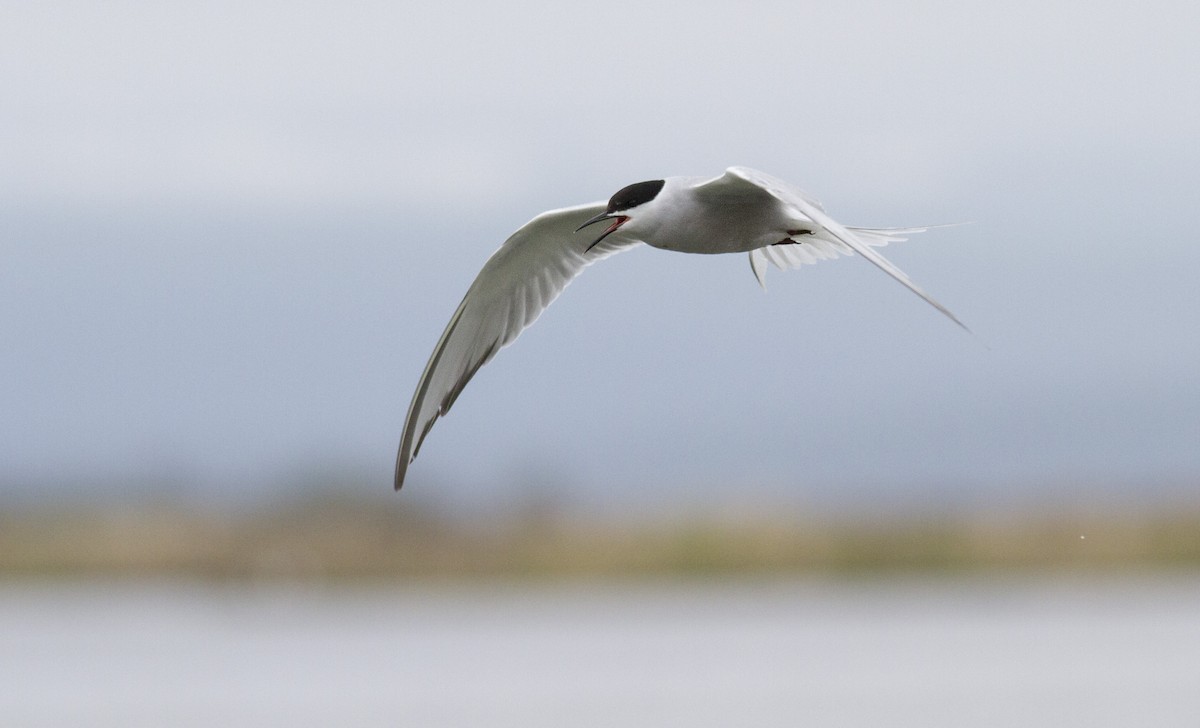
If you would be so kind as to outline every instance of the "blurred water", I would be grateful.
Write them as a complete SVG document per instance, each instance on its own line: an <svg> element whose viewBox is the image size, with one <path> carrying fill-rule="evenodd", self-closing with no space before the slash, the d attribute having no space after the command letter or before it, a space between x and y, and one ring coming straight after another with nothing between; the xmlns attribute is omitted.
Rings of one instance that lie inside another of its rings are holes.
<svg viewBox="0 0 1200 728"><path fill-rule="evenodd" d="M967 580L609 583L559 585L510 583L376 588L225 587L187 583L11 583L0 588L0 724L27 726L400 726L917 725L1194 726L1200 723L1200 577L1105 579L1062 578Z"/></svg>

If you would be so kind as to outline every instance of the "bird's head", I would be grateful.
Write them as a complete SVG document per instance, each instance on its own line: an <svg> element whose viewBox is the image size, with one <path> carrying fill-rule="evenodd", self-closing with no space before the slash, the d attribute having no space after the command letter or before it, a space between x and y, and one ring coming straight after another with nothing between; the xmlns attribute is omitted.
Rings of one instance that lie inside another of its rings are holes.
<svg viewBox="0 0 1200 728"><path fill-rule="evenodd" d="M578 232L584 228L601 221L612 220L612 222L599 237L588 246L589 251L604 239L638 214L639 210L646 210L644 206L654 200L665 185L665 180L653 180L631 184L617 191L610 199L605 211L589 219L575 231Z"/></svg>

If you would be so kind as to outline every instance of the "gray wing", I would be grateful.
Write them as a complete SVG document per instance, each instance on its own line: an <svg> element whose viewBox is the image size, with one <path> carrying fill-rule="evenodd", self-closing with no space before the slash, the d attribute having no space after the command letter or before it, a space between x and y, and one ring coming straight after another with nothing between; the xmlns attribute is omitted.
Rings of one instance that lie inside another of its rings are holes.
<svg viewBox="0 0 1200 728"><path fill-rule="evenodd" d="M614 235L585 253L595 235L574 235L575 229L607 207L604 202L545 212L512 234L487 261L465 295L436 346L418 384L407 415L396 462L395 489L401 489L408 466L416 456L421 444L439 416L446 414L471 377L503 347L513 342L587 265L637 243Z"/></svg>
<svg viewBox="0 0 1200 728"><path fill-rule="evenodd" d="M768 193L820 228L815 232L817 238L828 237L830 242L843 245L862 256L930 304L965 330L970 331L953 313L921 288L902 271L871 247L888 242L885 235L877 235L878 239L872 239L872 235L887 231L851 230L831 218L818 203L799 189L770 175L746 167L732 167L727 170L723 179L741 180ZM829 249L817 257L836 257L837 250ZM761 277L752 252L751 260L757 276ZM896 229L897 233L917 232L919 229Z"/></svg>

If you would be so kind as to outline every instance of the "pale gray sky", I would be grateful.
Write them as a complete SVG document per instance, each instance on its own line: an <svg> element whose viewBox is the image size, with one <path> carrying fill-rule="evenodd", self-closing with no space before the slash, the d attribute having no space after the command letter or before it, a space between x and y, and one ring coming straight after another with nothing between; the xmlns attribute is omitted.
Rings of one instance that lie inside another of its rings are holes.
<svg viewBox="0 0 1200 728"><path fill-rule="evenodd" d="M0 484L177 473L180 481L246 487L328 461L353 464L386 488L403 414L429 351L479 266L506 235L540 210L603 198L628 182L674 174L714 175L733 163L754 166L807 187L839 220L868 226L973 221L889 248L888 255L979 332L974 340L857 258L770 277L760 292L742 255L711 258L638 250L591 268L520 341L485 368L430 436L407 487L500 496L527 472L548 473L574 493L775 493L855 486L869 493L932 485L949 489L1093 482L1194 484L1200 476L1200 304L1194 208L1200 183L1198 7L1190 3L845 3L809 9L792 2L724 5L643 3L618 16L611 4L201 3L5 3L0 47Z"/></svg>

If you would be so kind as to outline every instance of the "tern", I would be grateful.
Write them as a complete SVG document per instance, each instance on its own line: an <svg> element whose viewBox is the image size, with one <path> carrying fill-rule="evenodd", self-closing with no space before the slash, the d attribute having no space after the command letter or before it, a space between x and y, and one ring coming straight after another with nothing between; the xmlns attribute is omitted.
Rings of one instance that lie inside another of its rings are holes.
<svg viewBox="0 0 1200 728"><path fill-rule="evenodd" d="M966 326L902 272L873 249L930 227L870 228L843 226L825 213L822 205L794 186L752 168L732 167L716 178L678 177L639 182L622 188L607 201L543 212L512 234L486 262L448 323L420 378L406 417L396 463L394 488L400 491L408 468L436 420L446 414L475 373L529 326L585 267L598 260L640 244L671 251L703 254L748 253L751 269L762 286L768 262L782 270L857 252L966 330ZM608 223L597 238L581 232L599 223Z"/></svg>

